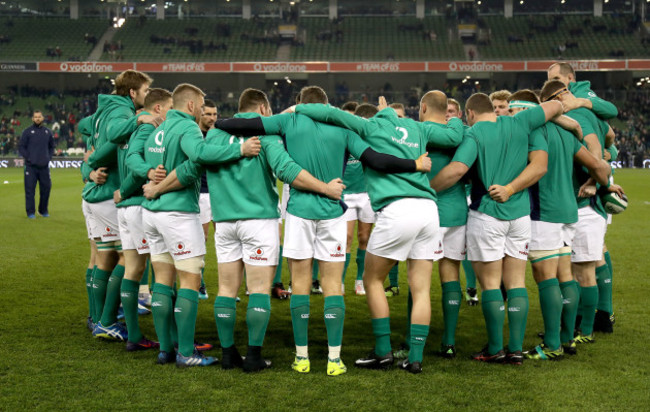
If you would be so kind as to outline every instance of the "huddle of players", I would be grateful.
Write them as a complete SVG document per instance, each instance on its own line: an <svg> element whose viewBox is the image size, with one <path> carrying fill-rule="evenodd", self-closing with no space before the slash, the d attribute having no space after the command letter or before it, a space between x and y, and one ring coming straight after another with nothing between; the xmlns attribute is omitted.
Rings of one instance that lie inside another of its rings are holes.
<svg viewBox="0 0 650 412"><path fill-rule="evenodd" d="M360 104L353 115L327 105L326 93L316 86L303 88L296 107L273 117L265 93L249 88L240 96L239 113L234 119L218 121L204 139L197 122L204 106L204 93L193 85L181 84L172 92L149 88L152 80L143 73L128 70L117 77L115 95L100 95L98 109L87 129L93 151L84 167L84 213L97 250L87 281L94 336L127 341L127 351L159 347L158 364L175 362L179 366L208 366L217 360L200 354L193 343L205 241L199 217L199 182L205 170L209 186L221 189L210 194L219 272L219 291L213 310L222 348L222 367L258 371L271 365L260 353L270 314L270 288L279 253L279 240L276 177L292 186L286 213L283 254L289 261L293 292L290 305L296 352L293 369L303 373L310 372L308 348L309 299L312 259L318 259L325 298L324 313L329 348L327 372L331 377L347 372L340 356L345 309L341 286L348 232L341 195L344 158L348 152L363 165L369 200L377 219L366 245L363 280L377 343L369 355L354 362L358 367L385 368L395 363L390 341L390 317L383 282L397 261L408 260L410 322L401 367L418 374L430 323L430 285L433 261L439 259L445 319L442 354L455 356L454 337L461 291L457 273L466 248L482 286L482 303L490 344L473 357L478 360L521 362L528 303L523 277L532 230L528 186L562 188L563 206L558 206L560 194L538 191L539 214L531 213L548 242L530 250L540 290L553 289L553 303L560 290L558 261L566 260L571 225L579 213L571 183L573 155L587 167L596 183L608 186L609 167L592 155L604 145L604 137L581 124L589 152L550 119L570 129L580 130L575 121L558 116L583 104L596 112L596 99L572 99L564 84L550 81L541 92L549 101L541 104L520 92L510 99L512 110L529 109L512 117L497 117L487 95L473 95L466 104L469 130L457 118L446 121L447 97L439 91L426 92L420 103L420 122L400 117L381 100L379 107ZM137 320L137 292L148 253L156 275L151 306L159 344L142 337ZM247 312L249 337L247 357L240 356L234 344L235 298L245 272L250 297ZM591 238L595 213L585 213L584 255L591 260L586 263L578 256L573 270L584 289L589 288L595 271ZM564 350L555 339L561 324L545 314L546 338L530 355L548 359ZM502 279L508 292L510 335L507 356L503 350L504 301L499 289ZM585 304L578 342L591 341L594 307ZM567 168L545 176L550 155L556 147ZM469 213L460 180L468 171L472 182L472 202ZM123 305L127 331L115 318L120 299ZM575 211L565 222L555 222L553 212ZM599 205L595 195L584 206L592 210ZM582 253L575 236L574 256ZM564 184L543 180L563 179ZM538 241L533 223L533 243Z"/></svg>

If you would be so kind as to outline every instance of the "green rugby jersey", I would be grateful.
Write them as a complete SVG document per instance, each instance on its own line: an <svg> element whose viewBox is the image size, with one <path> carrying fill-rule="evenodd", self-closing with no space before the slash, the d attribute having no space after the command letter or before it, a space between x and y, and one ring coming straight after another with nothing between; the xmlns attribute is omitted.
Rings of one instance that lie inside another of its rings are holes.
<svg viewBox="0 0 650 412"><path fill-rule="evenodd" d="M472 189L470 209L479 211L495 218L503 220L513 220L530 214L530 206L528 190L522 190L514 194L504 203L497 202L491 198L488 192L488 188L495 184L503 186L508 184L518 176L526 168L528 161L528 152L535 150L544 150L545 142L539 140L539 136L530 133L545 123L545 116L542 107L536 107L518 113L514 116L498 116L496 122L484 121L475 123L465 134L463 141L458 148L452 161L458 161L472 168Z"/></svg>
<svg viewBox="0 0 650 412"><path fill-rule="evenodd" d="M467 221L468 209L464 180L460 180L449 188L437 193L437 203L441 227L452 227L465 225ZM450 163L457 149L431 149L428 156L432 162L431 171L427 173L427 178L431 180L446 166ZM425 122L430 125L443 128L447 125L433 122Z"/></svg>
<svg viewBox="0 0 650 412"><path fill-rule="evenodd" d="M284 136L288 153L295 162L318 179L324 182L328 182L336 178L342 178L344 165L348 157L348 153L358 159L369 146L357 135L348 130L326 124L316 122L308 117L294 113L261 118L266 134L276 134ZM339 202L311 192L301 191L291 187L289 202L287 206L288 213L305 219L316 220L323 220L337 218L343 214L343 210Z"/></svg>
<svg viewBox="0 0 650 412"><path fill-rule="evenodd" d="M210 199L212 207L213 220L217 222L250 219L276 219L280 217L278 206L279 199L276 184L276 177L290 185L303 169L290 158L285 148L281 137L272 135L260 136L262 147L259 156L243 159L237 162L232 162L213 168L207 168L208 187L219 189L210 191ZM233 145L239 147L247 138L233 136L219 129L211 129L206 136L206 142L212 145L228 146ZM233 117L238 118L249 118L262 117L257 113L240 113Z"/></svg>
<svg viewBox="0 0 650 412"><path fill-rule="evenodd" d="M586 136L592 133L596 135L601 146L601 158L603 157L605 146L605 137L609 128L606 122L597 117L593 112L587 109L582 108L566 112L566 115L578 121L583 131L583 135ZM606 212L602 204L598 195L587 198L578 197L579 189L590 177L588 170L577 164L574 167L573 179L574 195L577 198L578 208L592 206L597 213L606 218ZM584 140L581 145L588 146Z"/></svg>
<svg viewBox="0 0 650 412"><path fill-rule="evenodd" d="M534 139L541 138L547 143L548 151L548 166L547 173L536 183L529 188L531 207L531 220L567 224L578 222L578 208L573 187L573 178L574 156L580 150L582 146L572 133L553 123L549 122L533 131Z"/></svg>
<svg viewBox="0 0 650 412"><path fill-rule="evenodd" d="M193 116L177 110L169 110L165 121L146 139L144 151L144 161L150 165L157 165L162 164L167 171L172 171L189 159L202 165L209 164L214 164L236 160L241 157L239 145L218 146L206 144L201 131ZM199 213L198 197L199 197L200 182L198 178L190 182L184 182L179 178L186 186L179 190L166 193L156 199L143 201L141 206L152 211L173 211L193 213Z"/></svg>
<svg viewBox="0 0 650 412"><path fill-rule="evenodd" d="M361 161L350 155L347 160L343 180L345 187L343 194L354 194L367 192L367 188L366 181Z"/></svg>
<svg viewBox="0 0 650 412"><path fill-rule="evenodd" d="M123 207L135 205L141 205L145 199L143 194L142 187L147 181L147 173L152 167L144 161L144 147L146 141L156 129L152 124L141 124L136 130L126 144L120 146L118 150L118 161L121 179L120 194L123 200L116 207ZM143 114L149 114L144 111Z"/></svg>
<svg viewBox="0 0 650 412"><path fill-rule="evenodd" d="M77 128L79 132L82 136L82 138L85 143L88 151L91 145L92 125L92 116L87 116L79 121ZM83 182L87 184L89 183L89 176L92 169L86 162L83 162L80 168L81 173Z"/></svg>
<svg viewBox="0 0 650 412"><path fill-rule="evenodd" d="M570 82L568 88L571 93L576 97L589 99L592 104L592 111L599 117L603 119L608 119L617 117L618 111L615 105L597 96L590 88L590 81L581 81L579 82Z"/></svg>
<svg viewBox="0 0 650 412"><path fill-rule="evenodd" d="M99 185L92 183L85 188L82 195L87 202L94 203L112 199L114 190L119 189L120 183L117 154L117 146L114 140L127 138L135 130L137 123L134 104L130 97L114 95L99 95L97 112L93 116L92 124L93 146L95 150L88 160L88 165L93 169L100 167L107 167L108 178L105 184Z"/></svg>
<svg viewBox="0 0 650 412"><path fill-rule="evenodd" d="M463 126L460 119L451 119L446 128L440 128L406 118L399 118L392 108L386 108L370 119L364 119L328 105L318 104L303 104L296 106L296 113L304 114L318 121L334 124L351 130L360 135L375 151L406 159L416 159L425 152L427 145L432 145L439 148L455 148L463 138ZM374 211L378 211L394 201L405 198L425 198L436 201L436 193L430 186L426 174L418 172L387 174L365 167L365 173L370 200Z"/></svg>

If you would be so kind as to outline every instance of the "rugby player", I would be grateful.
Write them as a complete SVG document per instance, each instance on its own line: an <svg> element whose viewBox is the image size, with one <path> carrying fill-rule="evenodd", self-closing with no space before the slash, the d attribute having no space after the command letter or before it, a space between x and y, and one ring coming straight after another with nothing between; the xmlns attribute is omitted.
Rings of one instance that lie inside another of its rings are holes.
<svg viewBox="0 0 650 412"><path fill-rule="evenodd" d="M509 110L508 99L511 93L507 90L500 90L494 92L489 95L489 98L492 103L494 107L495 114L498 116L510 116Z"/></svg>
<svg viewBox="0 0 650 412"><path fill-rule="evenodd" d="M453 186L473 165L472 186L472 199L467 224L467 253L481 284L483 313L488 334L488 346L471 357L475 360L489 362L502 362L507 359L503 347L504 301L500 288L503 279L507 292L510 336L508 348L507 362L520 365L523 360L522 348L528 309L528 297L525 285L525 269L530 238L530 206L527 188L541 178L546 171L547 157L545 141L530 141L531 131L562 113L562 104L552 101L513 116L497 116L489 97L481 92L471 96L466 103L466 117L470 126L451 163L440 171L431 183L434 190L443 190Z"/></svg>
<svg viewBox="0 0 650 412"><path fill-rule="evenodd" d="M439 229L435 192L429 186L426 175L417 173L388 174L370 169L365 169L372 207L378 213L376 226L369 239L364 277L364 284L372 321L373 332L376 339L375 346L368 356L357 360L354 365L365 368L389 368L394 362L390 340L390 328L389 307L383 285L390 269L400 260L408 260L408 278L413 300L413 308L411 316L409 357L402 362L400 366L412 373L420 373L424 346L428 335L431 312L430 303L430 283L434 250L430 246ZM316 120L335 124L349 129L359 134L371 145L381 151L413 159L426 155L425 147L430 143L440 147L455 147L460 141L463 133L461 120L452 120L446 129L434 127L408 119L400 119L382 96L379 107L381 111L370 119L364 119L327 106L315 105L298 105L295 112L307 115ZM433 91L426 94L443 97L443 92Z"/></svg>
<svg viewBox="0 0 650 412"><path fill-rule="evenodd" d="M97 230L92 234L98 242L97 269L93 277L93 297L95 304L96 324L92 336L125 341L128 334L122 324L117 322L117 313L120 302L120 291L124 270L124 263L119 236L119 227L113 195L120 185L120 178L117 168L117 158L118 144L124 143L140 124L146 123L159 124L160 119L151 115L141 114L136 116L136 111L142 108L146 94L152 81L146 74L131 69L119 74L115 80L115 92L110 95L99 95L97 112L93 116L93 144L94 150L87 160L91 168L107 167L107 179L104 185L91 184L85 187L82 196L89 204L89 210Z"/></svg>

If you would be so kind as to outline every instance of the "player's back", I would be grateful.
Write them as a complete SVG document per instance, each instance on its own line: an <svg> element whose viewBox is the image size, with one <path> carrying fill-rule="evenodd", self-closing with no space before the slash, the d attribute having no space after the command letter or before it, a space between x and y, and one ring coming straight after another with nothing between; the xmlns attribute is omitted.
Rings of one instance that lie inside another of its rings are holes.
<svg viewBox="0 0 650 412"><path fill-rule="evenodd" d="M548 164L547 173L529 189L531 205L531 219L557 223L573 223L578 221L577 205L573 189L573 172L574 156L582 146L572 133L553 123L548 123L543 126L534 130L532 134L538 134L547 142L548 154Z"/></svg>

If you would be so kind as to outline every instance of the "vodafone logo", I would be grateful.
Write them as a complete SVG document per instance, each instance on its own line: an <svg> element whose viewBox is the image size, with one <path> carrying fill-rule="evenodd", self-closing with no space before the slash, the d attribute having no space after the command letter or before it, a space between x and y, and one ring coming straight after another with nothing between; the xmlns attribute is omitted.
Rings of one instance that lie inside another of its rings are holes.
<svg viewBox="0 0 650 412"><path fill-rule="evenodd" d="M189 250L185 250L186 248L183 242L178 242L175 247L175 250L171 253L175 256L179 256L191 253L191 251Z"/></svg>
<svg viewBox="0 0 650 412"><path fill-rule="evenodd" d="M260 248L257 248L255 252L257 256L260 256L264 254L264 250Z"/></svg>
<svg viewBox="0 0 650 412"><path fill-rule="evenodd" d="M497 63L476 62L468 63L451 62L449 65L449 71L472 71L476 72L495 71L499 72L504 70L503 64Z"/></svg>
<svg viewBox="0 0 650 412"><path fill-rule="evenodd" d="M253 65L253 70L257 72L303 72L307 70L307 66L303 64L278 63L274 64L269 64L257 63Z"/></svg>
<svg viewBox="0 0 650 412"><path fill-rule="evenodd" d="M264 261L268 261L268 258L267 258L263 256L265 252L262 248L259 247L255 249L253 255L248 257L251 259L249 260Z"/></svg>
<svg viewBox="0 0 650 412"><path fill-rule="evenodd" d="M341 257L345 256L343 252L343 251L342 247L340 243L338 243L335 248L335 249L334 253L330 253L330 256L333 257Z"/></svg>
<svg viewBox="0 0 650 412"><path fill-rule="evenodd" d="M163 144L164 132L165 131L161 130L155 135L155 142L158 146L162 146Z"/></svg>
<svg viewBox="0 0 650 412"><path fill-rule="evenodd" d="M147 240L144 238L141 239L141 244L138 248L138 250L145 250L149 249L149 246Z"/></svg>
<svg viewBox="0 0 650 412"><path fill-rule="evenodd" d="M109 227L105 227L105 231L108 233L112 232L111 231L111 228Z"/></svg>
<svg viewBox="0 0 650 412"><path fill-rule="evenodd" d="M176 245L176 250L181 251L182 251L186 248L185 247L184 243L180 242Z"/></svg>
<svg viewBox="0 0 650 412"><path fill-rule="evenodd" d="M106 64L90 62L64 62L60 64L60 71L65 72L113 72L113 64Z"/></svg>

